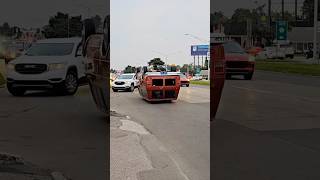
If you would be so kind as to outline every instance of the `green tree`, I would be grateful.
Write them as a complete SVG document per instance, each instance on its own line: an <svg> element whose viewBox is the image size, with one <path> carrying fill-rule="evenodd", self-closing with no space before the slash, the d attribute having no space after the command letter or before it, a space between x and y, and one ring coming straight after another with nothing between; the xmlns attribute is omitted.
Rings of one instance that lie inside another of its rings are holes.
<svg viewBox="0 0 320 180"><path fill-rule="evenodd" d="M43 34L44 34L46 38L64 38L69 36L70 37L81 36L82 27L82 23L81 16L76 16L70 17L69 14L58 12L57 14L49 19L48 25L44 26L43 29Z"/></svg>
<svg viewBox="0 0 320 180"><path fill-rule="evenodd" d="M314 17L314 0L304 0L301 10L302 12L302 16L303 20L307 25L311 26L313 25ZM320 3L318 3L318 9L320 9ZM319 12L318 14L318 21L319 19Z"/></svg>
<svg viewBox="0 0 320 180"><path fill-rule="evenodd" d="M124 69L124 73L135 73L136 71L136 67L134 67L129 65Z"/></svg>
<svg viewBox="0 0 320 180"><path fill-rule="evenodd" d="M149 67L150 66L153 66L155 70L156 68L157 70L157 66L166 64L160 59L162 58L154 58L152 59L148 62Z"/></svg>
<svg viewBox="0 0 320 180"><path fill-rule="evenodd" d="M0 33L1 35L10 37L14 35L15 27L10 27L9 23L8 22L4 22L2 26L0 26Z"/></svg>
<svg viewBox="0 0 320 180"><path fill-rule="evenodd" d="M186 73L187 72L188 72L189 65L187 64L182 64L184 65L180 68L180 72Z"/></svg>

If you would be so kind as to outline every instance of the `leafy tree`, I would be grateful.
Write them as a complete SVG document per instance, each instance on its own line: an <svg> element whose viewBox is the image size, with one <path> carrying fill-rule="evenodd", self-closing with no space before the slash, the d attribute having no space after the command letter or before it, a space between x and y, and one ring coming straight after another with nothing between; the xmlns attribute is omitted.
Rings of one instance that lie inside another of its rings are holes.
<svg viewBox="0 0 320 180"><path fill-rule="evenodd" d="M184 73L188 72L189 65L188 64L184 64L180 69L180 72Z"/></svg>
<svg viewBox="0 0 320 180"><path fill-rule="evenodd" d="M135 73L136 71L136 67L134 67L129 65L124 69L124 73Z"/></svg>
<svg viewBox="0 0 320 180"><path fill-rule="evenodd" d="M312 26L313 26L314 16L314 0L304 0L301 10L302 12L303 20L307 25ZM318 3L318 9L320 9L320 3ZM319 11L318 13L318 21L319 19Z"/></svg>
<svg viewBox="0 0 320 180"><path fill-rule="evenodd" d="M81 16L79 16L69 17L69 14L66 14L59 12L57 14L49 19L48 25L44 26L43 29L43 34L44 34L46 38L64 38L69 36L70 37L81 36L82 27Z"/></svg>
<svg viewBox="0 0 320 180"><path fill-rule="evenodd" d="M154 58L148 62L148 63L149 66L153 66L155 70L156 68L157 70L157 66L166 64L160 59L162 58Z"/></svg>
<svg viewBox="0 0 320 180"><path fill-rule="evenodd" d="M15 27L10 27L9 23L8 22L4 22L2 26L0 26L0 33L1 35L10 37L14 35Z"/></svg>

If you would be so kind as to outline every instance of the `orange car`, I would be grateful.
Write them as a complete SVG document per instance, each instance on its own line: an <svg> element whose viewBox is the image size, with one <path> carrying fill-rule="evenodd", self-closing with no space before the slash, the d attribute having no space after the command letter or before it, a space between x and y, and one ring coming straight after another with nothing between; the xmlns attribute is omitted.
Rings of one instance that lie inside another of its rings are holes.
<svg viewBox="0 0 320 180"><path fill-rule="evenodd" d="M263 51L263 48L259 47L252 47L248 49L247 48L246 52L251 55L253 56L257 56L259 53Z"/></svg>
<svg viewBox="0 0 320 180"><path fill-rule="evenodd" d="M190 83L190 80L185 76L187 75L181 74L180 73L180 78L181 86L184 86L189 87Z"/></svg>

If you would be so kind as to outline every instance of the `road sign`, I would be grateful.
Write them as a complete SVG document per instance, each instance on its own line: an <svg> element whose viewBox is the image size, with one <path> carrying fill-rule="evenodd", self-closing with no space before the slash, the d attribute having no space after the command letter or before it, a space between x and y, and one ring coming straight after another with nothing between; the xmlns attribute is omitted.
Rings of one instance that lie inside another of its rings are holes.
<svg viewBox="0 0 320 180"><path fill-rule="evenodd" d="M201 70L198 66L196 69L196 74L200 74Z"/></svg>
<svg viewBox="0 0 320 180"><path fill-rule="evenodd" d="M276 24L276 36L277 40L287 40L288 28L288 22L286 21L277 21Z"/></svg>
<svg viewBox="0 0 320 180"><path fill-rule="evenodd" d="M207 56L207 54L209 51L209 45L195 45L191 46L191 55L194 56Z"/></svg>

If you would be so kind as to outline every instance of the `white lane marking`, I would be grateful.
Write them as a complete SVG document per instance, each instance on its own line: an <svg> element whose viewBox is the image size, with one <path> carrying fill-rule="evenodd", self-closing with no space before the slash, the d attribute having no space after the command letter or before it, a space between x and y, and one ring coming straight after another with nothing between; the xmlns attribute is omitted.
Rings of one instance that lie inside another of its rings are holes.
<svg viewBox="0 0 320 180"><path fill-rule="evenodd" d="M119 128L122 130L129 131L139 134L143 135L147 135L150 134L143 126L133 121L129 120L119 120L123 123L122 124Z"/></svg>

